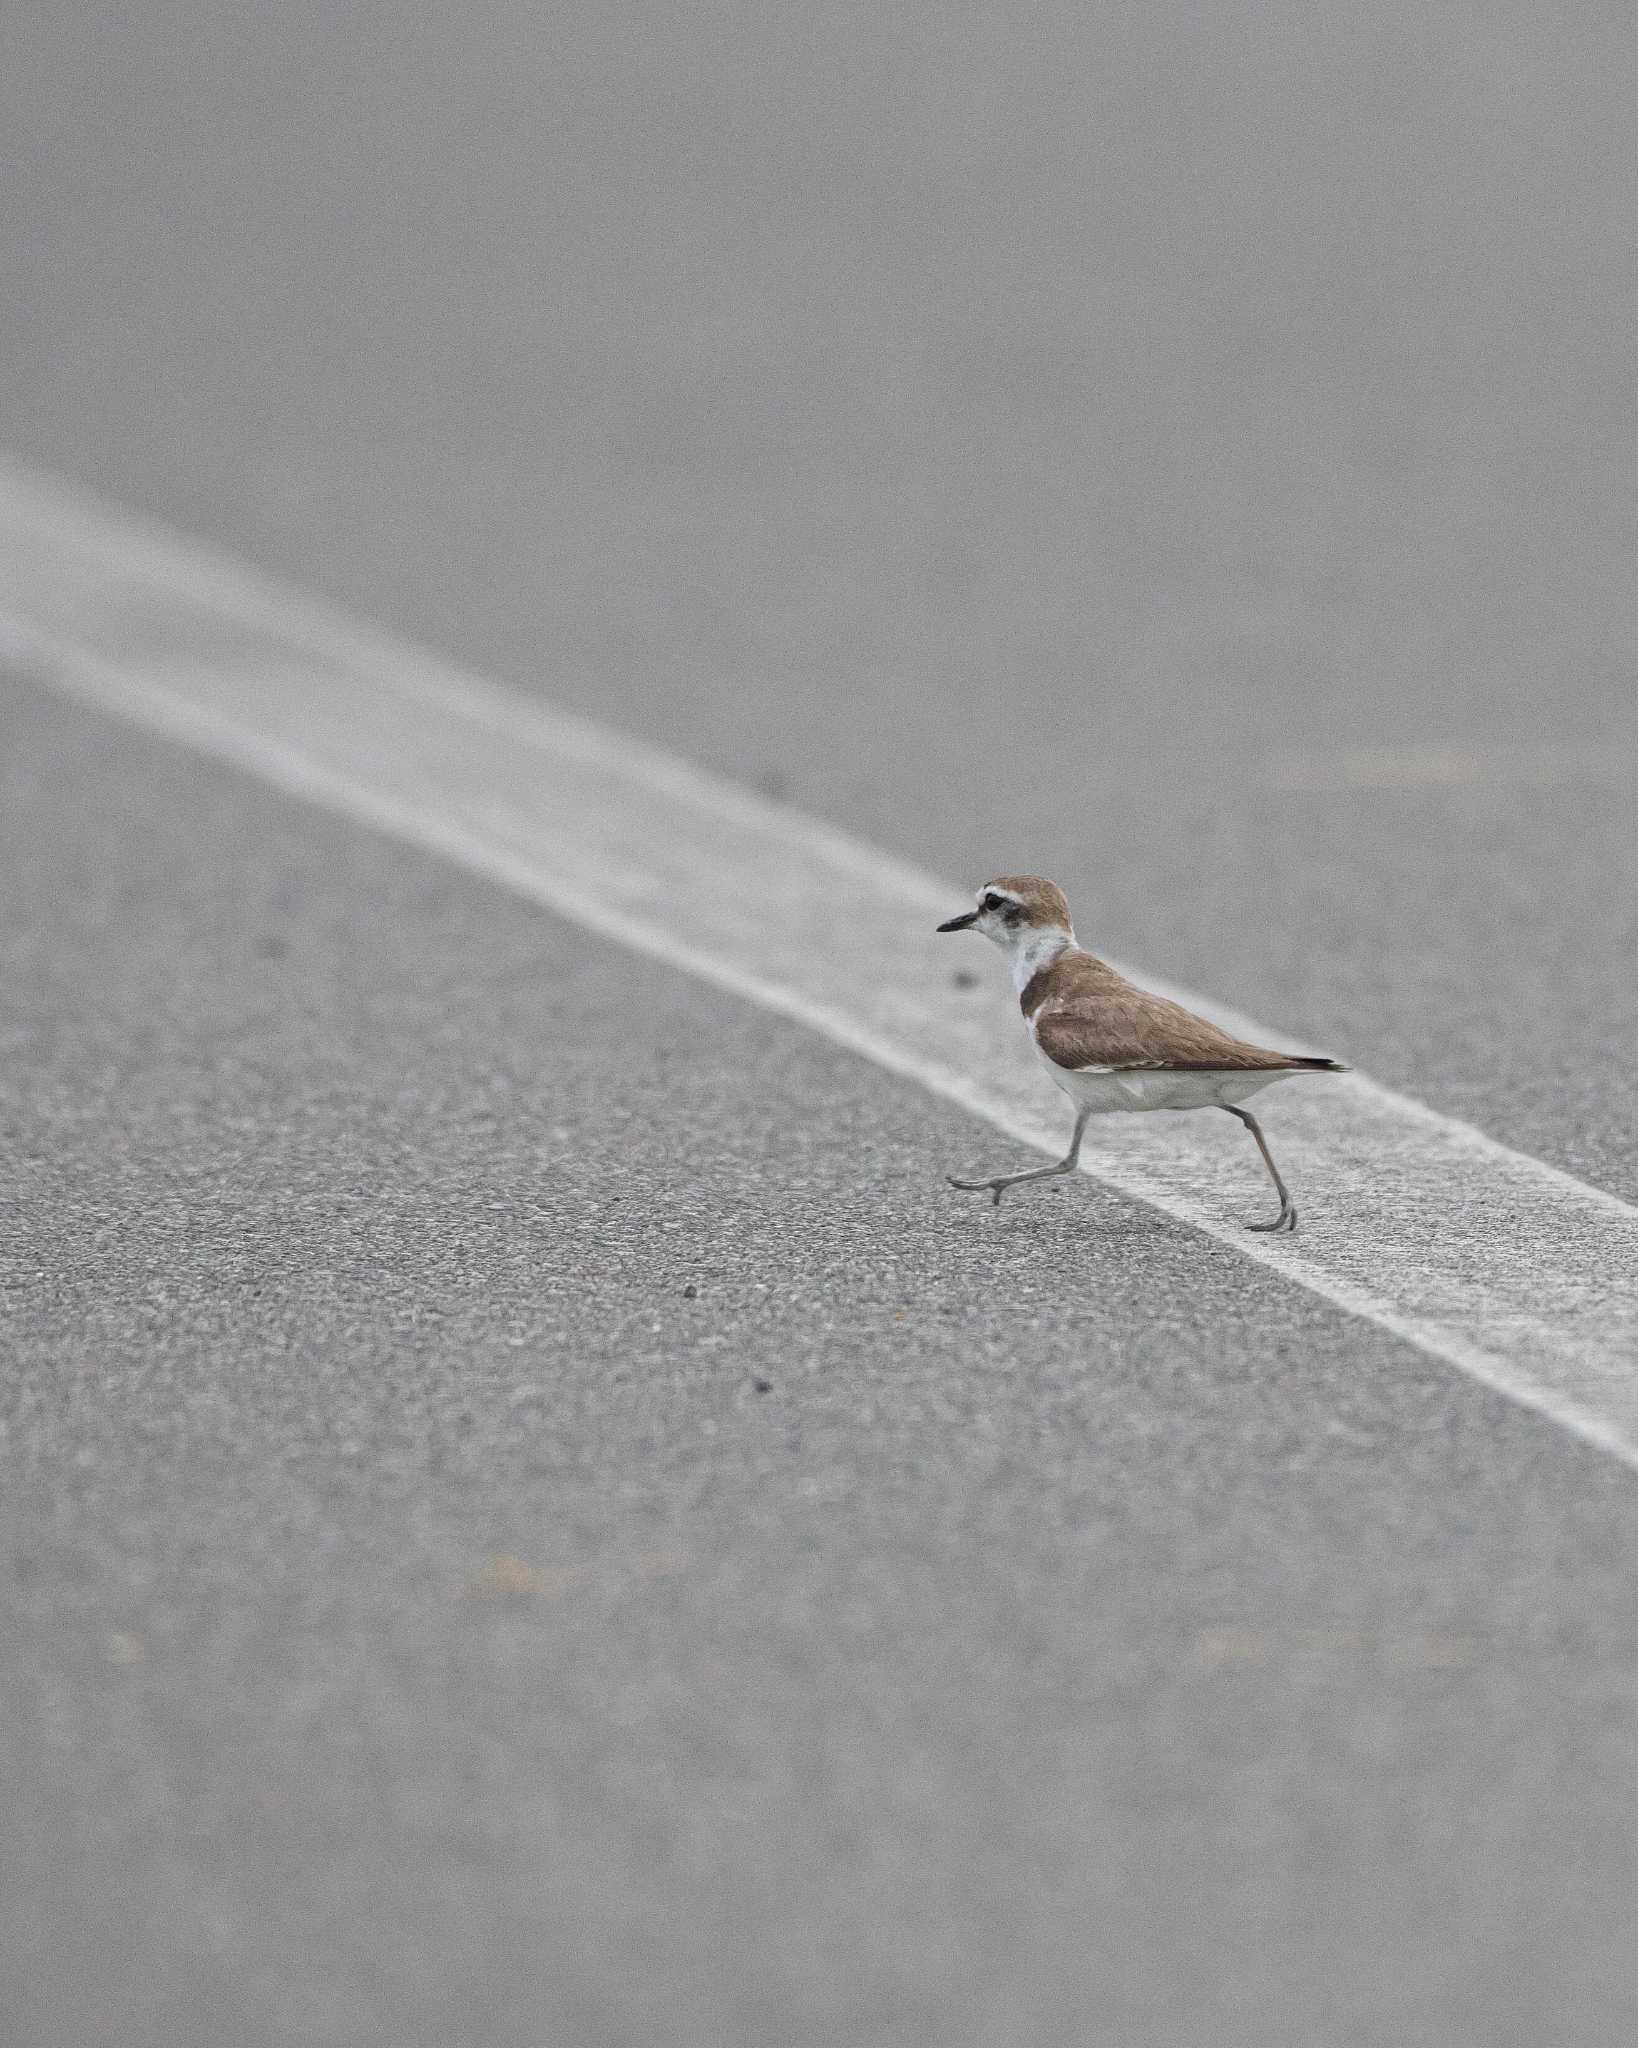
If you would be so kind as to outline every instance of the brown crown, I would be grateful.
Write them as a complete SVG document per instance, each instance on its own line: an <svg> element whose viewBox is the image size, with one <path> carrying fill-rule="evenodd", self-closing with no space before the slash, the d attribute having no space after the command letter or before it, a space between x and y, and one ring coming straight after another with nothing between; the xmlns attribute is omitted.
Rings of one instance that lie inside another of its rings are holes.
<svg viewBox="0 0 1638 2048"><path fill-rule="evenodd" d="M1023 908L1026 921L1033 926L1071 928L1071 917L1067 899L1057 885L1043 877L1026 875L995 878L985 888L1009 893L1018 898Z"/></svg>

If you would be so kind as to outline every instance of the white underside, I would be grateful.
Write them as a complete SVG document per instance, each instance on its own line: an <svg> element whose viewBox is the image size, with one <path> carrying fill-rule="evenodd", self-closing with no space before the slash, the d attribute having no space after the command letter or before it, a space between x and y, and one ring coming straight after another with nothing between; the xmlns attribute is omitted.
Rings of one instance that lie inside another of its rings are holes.
<svg viewBox="0 0 1638 2048"><path fill-rule="evenodd" d="M1039 1054L1056 1084L1080 1107L1094 1114L1224 1107L1240 1103L1273 1083L1292 1078L1293 1070L1178 1072L1096 1069L1066 1070Z"/></svg>

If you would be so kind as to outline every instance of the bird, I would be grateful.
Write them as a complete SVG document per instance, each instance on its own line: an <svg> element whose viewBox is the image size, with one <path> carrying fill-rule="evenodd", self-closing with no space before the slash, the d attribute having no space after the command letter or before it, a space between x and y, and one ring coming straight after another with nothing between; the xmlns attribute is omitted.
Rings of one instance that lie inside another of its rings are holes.
<svg viewBox="0 0 1638 2048"><path fill-rule="evenodd" d="M1251 1231L1288 1234L1297 1230L1298 1211L1255 1116L1242 1106L1246 1099L1273 1083L1298 1075L1339 1074L1350 1070L1336 1060L1271 1050L1242 1041L1174 1002L1144 990L1076 942L1067 898L1056 884L1038 875L998 877L976 892L976 907L937 926L940 934L975 930L1008 954L1021 1009L1034 1047L1055 1083L1076 1107L1069 1153L1056 1164L975 1180L946 1176L958 1190L991 1193L998 1207L1006 1189L1075 1171L1087 1122L1095 1114L1218 1108L1237 1118L1253 1136L1280 1201L1275 1218L1247 1225Z"/></svg>

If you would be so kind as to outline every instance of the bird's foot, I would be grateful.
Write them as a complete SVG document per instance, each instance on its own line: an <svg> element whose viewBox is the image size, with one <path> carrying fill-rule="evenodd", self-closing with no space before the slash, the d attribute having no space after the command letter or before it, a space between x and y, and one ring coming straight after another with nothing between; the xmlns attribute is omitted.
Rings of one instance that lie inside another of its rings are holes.
<svg viewBox="0 0 1638 2048"><path fill-rule="evenodd" d="M1288 1204L1283 1207L1276 1218L1266 1223L1254 1223L1246 1227L1254 1232L1268 1234L1295 1234L1298 1223L1298 1212L1294 1205Z"/></svg>

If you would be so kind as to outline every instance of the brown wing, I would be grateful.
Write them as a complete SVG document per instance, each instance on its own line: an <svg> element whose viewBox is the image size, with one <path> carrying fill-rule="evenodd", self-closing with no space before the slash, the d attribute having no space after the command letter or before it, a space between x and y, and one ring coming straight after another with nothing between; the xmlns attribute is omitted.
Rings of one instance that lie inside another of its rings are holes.
<svg viewBox="0 0 1638 2048"><path fill-rule="evenodd" d="M1052 1062L1068 1070L1087 1068L1198 1071L1333 1069L1334 1062L1274 1051L1240 1041L1177 1004L1141 990L1091 955L1058 962L1033 1014L1037 1045Z"/></svg>

